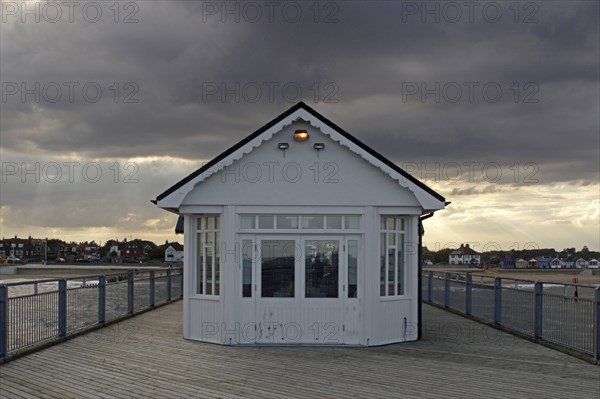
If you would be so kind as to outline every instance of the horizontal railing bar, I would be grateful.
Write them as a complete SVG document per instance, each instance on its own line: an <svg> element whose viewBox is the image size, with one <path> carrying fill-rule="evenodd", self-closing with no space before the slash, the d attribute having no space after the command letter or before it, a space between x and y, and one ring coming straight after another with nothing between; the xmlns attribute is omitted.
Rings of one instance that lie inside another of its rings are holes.
<svg viewBox="0 0 600 399"><path fill-rule="evenodd" d="M99 274L79 276L75 276L60 278L45 279L24 281L18 282L3 282L0 286L8 286L6 287L16 286L48 283L57 282L61 280L65 280L69 281L95 278L99 278L101 276L110 277L122 275L126 276L128 270L134 270L138 273L148 273L153 270L147 270L128 269L121 272L115 272L103 274ZM159 270L154 270L156 272L165 272L169 269ZM181 270L179 269L170 269L172 273ZM174 275L180 275L175 273Z"/></svg>
<svg viewBox="0 0 600 399"><path fill-rule="evenodd" d="M579 283L565 283L548 281L538 280L531 280L517 279L500 276L494 276L475 274L470 274L474 277L482 277L490 280L490 283L493 287L493 280L496 278L500 278L502 281L502 285L514 284L514 282L518 282L530 284L534 284L538 282L549 285L564 286L568 286L588 288L595 289L600 287L600 285L587 284ZM442 274L438 275L434 274L439 272L434 272L433 279L445 280L445 275ZM465 279L460 279L450 278L451 281L465 282ZM481 284L481 282L473 281L473 284ZM451 272L450 275L457 274L457 272ZM463 275L471 272L463 272L462 271ZM507 281L511 281L511 283L504 283Z"/></svg>

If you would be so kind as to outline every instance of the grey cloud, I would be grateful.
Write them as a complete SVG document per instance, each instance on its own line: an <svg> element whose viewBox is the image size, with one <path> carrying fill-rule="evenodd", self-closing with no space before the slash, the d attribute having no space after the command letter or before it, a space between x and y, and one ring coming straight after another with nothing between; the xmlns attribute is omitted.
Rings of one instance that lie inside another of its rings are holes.
<svg viewBox="0 0 600 399"><path fill-rule="evenodd" d="M395 162L497 162L506 168L516 162L538 164L540 184L572 180L597 181L599 136L598 101L598 2L538 2L537 24L514 23L508 9L499 23L487 23L478 17L476 23L421 23L417 17L402 21L402 2L338 2L337 23L315 23L309 18L293 25L279 19L274 23L221 23L218 17L202 22L202 2L140 2L139 24L116 24L106 20L96 23L11 23L2 25L0 68L3 82L97 82L105 90L98 104L80 100L21 104L12 98L0 105L0 148L4 154L42 155L72 153L91 158L170 156L203 161L216 155L292 105L278 90L272 103L264 94L257 103L214 96L203 100L203 83L278 83L298 82L303 88L303 101L314 103L313 84L319 83L317 110ZM495 104L476 98L475 102L421 101L417 95L402 101L403 83L472 82L497 82L503 89L503 99ZM139 87L138 103L113 102L109 85L134 81ZM521 85L520 102L513 101L513 82L538 84L537 103L523 104L526 92ZM335 82L337 103L323 103L326 82ZM154 181L149 198L169 184L161 185Z"/></svg>

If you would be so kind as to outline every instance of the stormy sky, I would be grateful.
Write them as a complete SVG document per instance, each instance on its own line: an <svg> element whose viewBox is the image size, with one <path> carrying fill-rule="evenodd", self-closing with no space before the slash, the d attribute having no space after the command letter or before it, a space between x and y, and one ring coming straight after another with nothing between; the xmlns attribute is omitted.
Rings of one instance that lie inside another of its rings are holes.
<svg viewBox="0 0 600 399"><path fill-rule="evenodd" d="M0 77L2 84L0 119L0 152L2 172L0 235L5 236L51 236L71 240L141 237L159 242L174 239L175 216L153 206L149 200L215 156L301 100L444 195L453 204L426 222L425 243L433 249L467 241L477 248L570 247L600 249L599 3L595 1L483 1L471 2L355 1L223 2L179 1L14 2L1 0Z"/></svg>

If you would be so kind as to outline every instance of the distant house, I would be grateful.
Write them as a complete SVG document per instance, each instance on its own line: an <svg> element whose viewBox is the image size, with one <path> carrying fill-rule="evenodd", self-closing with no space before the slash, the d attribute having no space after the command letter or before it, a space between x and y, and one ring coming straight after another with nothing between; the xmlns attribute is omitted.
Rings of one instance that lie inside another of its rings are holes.
<svg viewBox="0 0 600 399"><path fill-rule="evenodd" d="M458 249L451 252L449 256L449 264L459 264L476 265L480 265L481 260L480 258L480 254L473 250L468 244L461 244Z"/></svg>
<svg viewBox="0 0 600 399"><path fill-rule="evenodd" d="M560 268L561 268L562 264L560 259L559 258L555 258L551 260L550 264L551 268L555 269Z"/></svg>
<svg viewBox="0 0 600 399"><path fill-rule="evenodd" d="M541 269L550 269L551 265L550 264L551 260L549 257L543 256L537 259L538 263L538 268Z"/></svg>
<svg viewBox="0 0 600 399"><path fill-rule="evenodd" d="M562 259L561 260L561 264L562 268L575 268L575 261L573 258L569 257Z"/></svg>
<svg viewBox="0 0 600 399"><path fill-rule="evenodd" d="M599 268L599 261L595 259L593 259L588 262L588 267L591 268Z"/></svg>
<svg viewBox="0 0 600 399"><path fill-rule="evenodd" d="M580 258L576 260L575 265L576 268L579 268L583 269L588 267L588 263L585 259L581 258Z"/></svg>
<svg viewBox="0 0 600 399"><path fill-rule="evenodd" d="M528 261L527 261L524 259L520 258L516 260L515 263L516 268L521 269L527 268L528 266Z"/></svg>
<svg viewBox="0 0 600 399"><path fill-rule="evenodd" d="M515 260L514 260L511 258L507 258L500 261L500 268L505 269L514 269L516 264Z"/></svg>
<svg viewBox="0 0 600 399"><path fill-rule="evenodd" d="M44 248L44 240L35 239L30 236L27 238L18 238L16 235L14 238L4 239L0 240L0 257L13 257L26 259L43 256Z"/></svg>
<svg viewBox="0 0 600 399"><path fill-rule="evenodd" d="M537 259L533 258L528 261L528 268L538 268L538 263Z"/></svg>
<svg viewBox="0 0 600 399"><path fill-rule="evenodd" d="M156 248L155 244L149 241L137 239L129 241L125 241L119 244L120 255L123 259L127 260L131 260L135 261L142 260L148 257L151 251Z"/></svg>
<svg viewBox="0 0 600 399"><path fill-rule="evenodd" d="M176 242L168 244L165 250L165 262L182 262L184 255L184 246Z"/></svg>

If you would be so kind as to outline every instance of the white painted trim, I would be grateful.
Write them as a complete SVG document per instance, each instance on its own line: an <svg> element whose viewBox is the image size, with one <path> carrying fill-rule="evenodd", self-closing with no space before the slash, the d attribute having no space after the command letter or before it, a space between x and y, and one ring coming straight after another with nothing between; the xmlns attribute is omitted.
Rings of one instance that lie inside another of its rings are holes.
<svg viewBox="0 0 600 399"><path fill-rule="evenodd" d="M179 214L193 215L196 214L221 214L223 211L223 206L210 206L188 205L184 205L179 208Z"/></svg>

